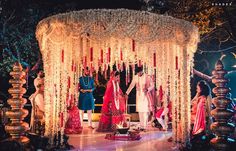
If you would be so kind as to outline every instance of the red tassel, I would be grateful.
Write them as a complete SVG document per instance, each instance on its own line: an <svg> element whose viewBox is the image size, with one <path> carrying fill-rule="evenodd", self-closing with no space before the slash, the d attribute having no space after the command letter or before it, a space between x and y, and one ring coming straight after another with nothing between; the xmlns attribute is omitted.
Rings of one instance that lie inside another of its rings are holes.
<svg viewBox="0 0 236 151"><path fill-rule="evenodd" d="M93 59L93 47L91 47L90 50L90 60L92 63Z"/></svg>
<svg viewBox="0 0 236 151"><path fill-rule="evenodd" d="M64 49L62 49L61 54L61 60L63 64L64 62Z"/></svg>
<svg viewBox="0 0 236 151"><path fill-rule="evenodd" d="M74 60L72 60L71 70L73 73L74 67Z"/></svg>
<svg viewBox="0 0 236 151"><path fill-rule="evenodd" d="M87 66L87 56L84 56L84 68L88 67Z"/></svg>
<svg viewBox="0 0 236 151"><path fill-rule="evenodd" d="M120 49L120 60L123 61L123 56L122 49Z"/></svg>
<svg viewBox="0 0 236 151"><path fill-rule="evenodd" d="M176 56L176 70L178 70L178 56Z"/></svg>
<svg viewBox="0 0 236 151"><path fill-rule="evenodd" d="M103 63L103 50L101 48L101 63Z"/></svg>
<svg viewBox="0 0 236 151"><path fill-rule="evenodd" d="M135 42L136 41L132 40L132 51L135 51Z"/></svg>
<svg viewBox="0 0 236 151"><path fill-rule="evenodd" d="M118 64L118 70L120 70L120 67L121 69L119 62Z"/></svg>
<svg viewBox="0 0 236 151"><path fill-rule="evenodd" d="M141 60L139 60L138 65L140 68L141 66Z"/></svg>
<svg viewBox="0 0 236 151"><path fill-rule="evenodd" d="M71 93L70 104L74 104L74 95L72 94Z"/></svg>
<svg viewBox="0 0 236 151"><path fill-rule="evenodd" d="M163 98L163 92L162 85L160 85L159 94L161 102L164 100L162 100Z"/></svg>
<svg viewBox="0 0 236 151"><path fill-rule="evenodd" d="M156 53L154 53L153 56L153 63L155 64L153 64L155 68L156 66Z"/></svg>
<svg viewBox="0 0 236 151"><path fill-rule="evenodd" d="M68 76L68 88L70 88L70 76Z"/></svg>
<svg viewBox="0 0 236 151"><path fill-rule="evenodd" d="M90 70L91 68L90 73L90 75L93 71L93 63L90 63Z"/></svg>
<svg viewBox="0 0 236 151"><path fill-rule="evenodd" d="M108 63L110 63L111 57L110 59L111 52L111 48L109 46L108 51Z"/></svg>

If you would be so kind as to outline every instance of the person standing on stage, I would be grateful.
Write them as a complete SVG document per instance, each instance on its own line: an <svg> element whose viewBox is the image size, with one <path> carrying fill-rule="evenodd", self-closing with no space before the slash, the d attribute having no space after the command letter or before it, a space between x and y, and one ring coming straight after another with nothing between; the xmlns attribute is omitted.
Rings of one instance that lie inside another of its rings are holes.
<svg viewBox="0 0 236 151"><path fill-rule="evenodd" d="M138 67L137 70L137 75L134 76L130 85L126 92L126 98L128 98L128 96L132 89L136 86L136 110L139 114L140 126L140 130L143 131L147 128L149 112L151 111L151 104L148 96L147 93L154 89L154 85L151 79L151 77L144 73L143 74L143 69L142 67Z"/></svg>
<svg viewBox="0 0 236 151"><path fill-rule="evenodd" d="M39 71L37 75L37 78L34 79L34 85L36 90L29 98L29 99L31 102L32 107L31 114L30 127L30 131L36 133L36 132L38 129L37 124L40 122L41 125L43 125L45 121L44 118L44 84L44 75L43 71Z"/></svg>
<svg viewBox="0 0 236 151"><path fill-rule="evenodd" d="M88 118L88 124L89 128L94 129L92 125L92 111L94 108L94 101L93 92L95 88L94 83L94 79L90 76L90 72L88 67L86 67L83 71L83 76L79 78L79 83L80 87L79 92L80 90L79 99L78 108L80 109L81 113L81 124L83 127L83 115L85 110L87 110Z"/></svg>
<svg viewBox="0 0 236 151"><path fill-rule="evenodd" d="M211 91L209 85L204 81L199 81L197 85L197 87L196 91L197 91L196 95L192 101L191 119L193 126L192 134L195 135L202 133L205 133L208 126L206 124L211 123L211 120L209 114L210 114L211 106Z"/></svg>
<svg viewBox="0 0 236 151"><path fill-rule="evenodd" d="M102 109L101 114L101 118L100 118L97 131L101 132L114 131L117 129L117 125L119 125L123 126L124 123L125 125L125 119L124 115L125 111L125 99L123 95L123 93L119 86L120 77L120 73L118 71L114 71L114 76L112 76L108 82L106 87L106 91L104 97Z"/></svg>

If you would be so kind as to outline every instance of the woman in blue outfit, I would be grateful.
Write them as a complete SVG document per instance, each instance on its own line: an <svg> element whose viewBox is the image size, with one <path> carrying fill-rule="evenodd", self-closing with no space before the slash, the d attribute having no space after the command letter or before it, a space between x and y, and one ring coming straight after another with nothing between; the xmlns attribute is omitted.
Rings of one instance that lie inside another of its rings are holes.
<svg viewBox="0 0 236 151"><path fill-rule="evenodd" d="M85 110L87 110L88 118L88 124L89 128L94 129L92 126L92 111L94 108L94 101L93 92L95 88L94 83L94 79L90 76L90 72L88 67L86 67L83 71L83 76L79 78L80 91L79 98L78 108L80 109L81 113L81 124L83 127L83 115Z"/></svg>

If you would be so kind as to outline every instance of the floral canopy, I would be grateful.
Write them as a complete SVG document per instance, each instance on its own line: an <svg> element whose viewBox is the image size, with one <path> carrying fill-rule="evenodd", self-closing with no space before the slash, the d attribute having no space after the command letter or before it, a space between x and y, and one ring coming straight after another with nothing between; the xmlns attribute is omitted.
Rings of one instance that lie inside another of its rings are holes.
<svg viewBox="0 0 236 151"><path fill-rule="evenodd" d="M82 74L82 70L85 66L89 66L94 72L105 71L111 66L115 64L119 70L126 70L126 77L129 77L130 67L134 70L134 64L143 65L145 72L155 77L155 84L158 89L162 87L164 91L169 93L173 108L172 111L173 115L172 119L173 135L175 140L185 143L189 141L190 119L190 103L191 99L190 84L190 75L193 64L193 58L199 39L198 29L189 22L168 16L155 14L148 12L123 9L109 10L111 9L99 9L95 10L84 10L55 15L42 20L37 26L36 33L43 59L45 76L45 102L46 130L45 135L53 138L59 130L63 135L67 114L67 107L71 99L78 99L77 79ZM126 84L130 82L130 78L126 78ZM167 100L164 100L164 105L167 105Z"/></svg>

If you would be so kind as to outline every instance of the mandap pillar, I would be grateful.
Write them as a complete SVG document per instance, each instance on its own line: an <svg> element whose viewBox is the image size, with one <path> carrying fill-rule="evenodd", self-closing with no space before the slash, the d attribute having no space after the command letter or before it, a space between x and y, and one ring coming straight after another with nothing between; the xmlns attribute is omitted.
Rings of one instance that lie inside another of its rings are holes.
<svg viewBox="0 0 236 151"><path fill-rule="evenodd" d="M213 88L213 92L216 96L212 101L216 108L215 109L211 111L211 115L215 118L215 122L211 124L211 129L216 136L216 137L211 140L211 144L214 149L217 150L228 150L232 141L234 141L233 139L229 139L230 133L231 135L234 131L234 127L236 127L231 123L228 122L230 118L234 115L234 111L227 109L229 104L231 103L231 99L226 97L226 96L230 91L230 90L226 85L229 81L224 77L227 72L224 68L223 63L219 60L218 60L212 73L213 75L212 84L213 82L216 86L217 87Z"/></svg>
<svg viewBox="0 0 236 151"><path fill-rule="evenodd" d="M25 98L22 98L23 94L27 93L26 92L26 89L22 87L26 82L25 78L24 80L25 73L26 72L22 71L22 67L20 63L16 62L13 67L13 71L10 72L10 75L14 78L9 80L9 83L13 85L12 86L8 91L11 95L12 97L7 101L9 105L10 103L11 108L10 110L6 112L6 116L9 118L11 122L5 126L5 129L11 136L10 140L11 139L15 140L24 144L26 144L30 141L29 140L27 137L23 136L25 132L25 131L29 129L29 127L28 123L22 121L28 115L28 111L25 109L23 109L24 106L27 101Z"/></svg>

